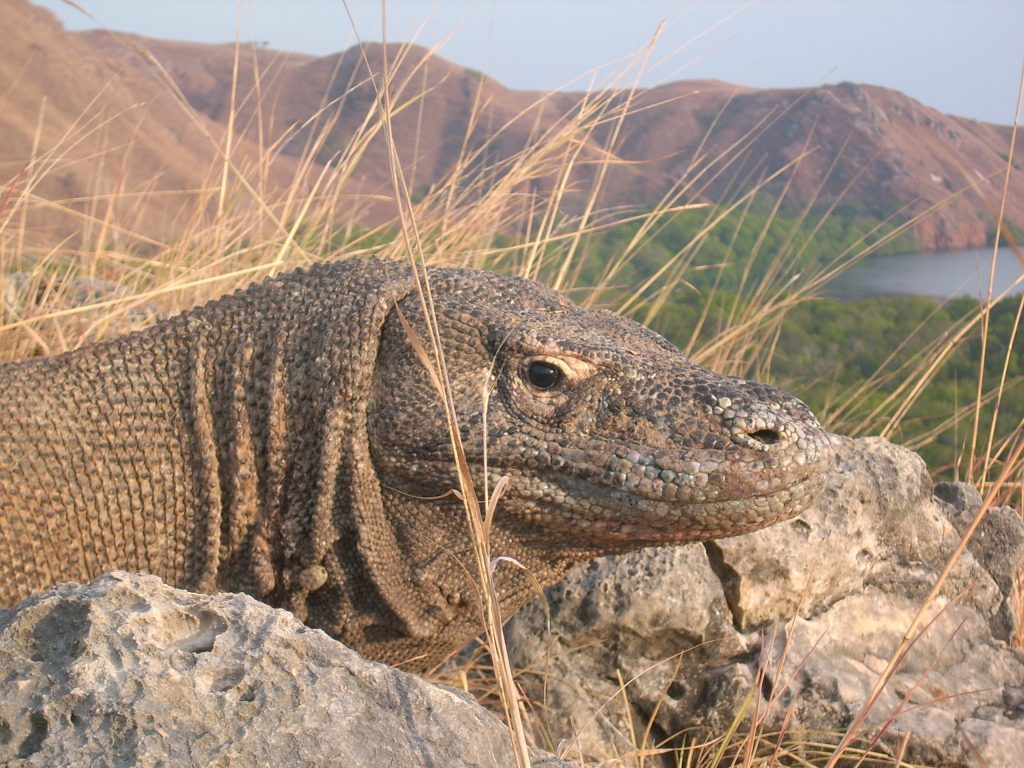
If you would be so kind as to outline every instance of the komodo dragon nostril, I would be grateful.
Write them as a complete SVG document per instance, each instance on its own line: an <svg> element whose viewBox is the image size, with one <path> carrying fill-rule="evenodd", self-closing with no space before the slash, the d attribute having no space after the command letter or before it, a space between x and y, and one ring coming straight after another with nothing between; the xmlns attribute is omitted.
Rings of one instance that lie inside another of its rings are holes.
<svg viewBox="0 0 1024 768"><path fill-rule="evenodd" d="M780 433L772 429L760 429L748 435L753 439L765 445L773 445L778 443L781 439Z"/></svg>

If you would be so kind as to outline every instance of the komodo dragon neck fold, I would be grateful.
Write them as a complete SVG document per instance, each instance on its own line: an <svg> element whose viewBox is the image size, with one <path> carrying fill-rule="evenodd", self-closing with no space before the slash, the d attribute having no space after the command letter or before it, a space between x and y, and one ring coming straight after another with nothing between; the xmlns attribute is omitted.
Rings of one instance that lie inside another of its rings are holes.
<svg viewBox="0 0 1024 768"><path fill-rule="evenodd" d="M443 408L409 341L398 311L425 337L424 322L408 265L354 259L281 276L127 337L58 356L0 366L0 604L8 604L61 580L87 580L111 568L146 571L191 589L243 591L290 610L373 658L420 667L438 660L481 630L465 514L448 492L457 486ZM523 562L541 583L551 583L573 563L593 555L746 532L798 513L814 500L833 457L827 436L803 404L777 389L701 370L654 333L609 313L584 310L533 282L469 270L430 270L436 312L467 453L482 488L486 443L488 482L507 474L513 481L499 508L492 550ZM501 568L498 581L507 614L529 599L528 579L517 569ZM492 390L486 419L482 411L484 385Z"/></svg>

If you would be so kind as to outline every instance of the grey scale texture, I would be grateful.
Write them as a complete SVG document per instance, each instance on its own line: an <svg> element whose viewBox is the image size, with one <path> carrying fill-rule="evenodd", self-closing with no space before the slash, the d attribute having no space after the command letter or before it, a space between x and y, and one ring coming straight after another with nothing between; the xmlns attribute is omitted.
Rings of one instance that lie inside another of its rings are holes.
<svg viewBox="0 0 1024 768"><path fill-rule="evenodd" d="M423 340L427 334L412 267L401 263L351 259L282 275L125 337L60 355L0 366L0 605L9 605L60 581L86 581L114 569L147 572L192 591L242 591L295 614L373 659L420 669L436 662L481 631L481 616L465 510L450 491L458 486L442 404L410 341L403 317ZM550 585L577 561L643 547L737 535L792 516L812 505L833 462L833 449L817 420L800 401L773 387L711 372L695 365L661 336L607 311L585 310L537 283L478 271L436 268L428 273L463 439L478 489L507 475L511 481L495 520L491 550L526 566L499 565L496 576L506 616L534 596L533 578ZM491 390L485 415L482 391Z"/></svg>

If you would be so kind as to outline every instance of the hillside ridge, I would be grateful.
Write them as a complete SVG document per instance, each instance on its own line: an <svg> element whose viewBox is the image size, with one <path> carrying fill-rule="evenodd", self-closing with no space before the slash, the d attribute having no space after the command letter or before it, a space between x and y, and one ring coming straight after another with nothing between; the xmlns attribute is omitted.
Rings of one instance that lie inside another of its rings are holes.
<svg viewBox="0 0 1024 768"><path fill-rule="evenodd" d="M1011 128L947 115L889 88L845 82L802 89L757 89L711 80L673 82L645 89L607 92L611 115L580 137L580 158L561 205L568 214L582 211L604 160L599 208L649 209L685 178L694 180L683 202L728 202L785 166L789 168L766 186L767 198L785 191L788 211L811 205L874 218L904 218L937 207L913 227L922 248L941 249L981 246L991 241L1007 160ZM538 136L558 130L594 98L584 93L518 91L415 45L369 43L321 58L246 45L240 50L234 127L241 156L262 157L278 139L270 184L286 184L315 131L327 131L315 161L327 167L345 152L377 97L370 76L379 77L387 57L398 96L409 103L392 121L400 159L414 198L446 179L467 149L479 149L494 173ZM175 42L105 31L67 33L50 13L23 0L12 0L0 8L0 21L10 33L0 54L0 93L8 93L0 120L0 182L12 178L30 155L42 103L47 105L42 147L57 140L80 115L98 107L119 116L101 136L113 144L136 143L122 175L136 183L157 178L165 188L191 189L204 184L216 151L209 138L224 135L230 110L236 45ZM353 192L380 201L391 195L387 147L381 135L369 142L353 176ZM43 194L72 197L85 195L66 172L55 176ZM1006 215L1014 223L1024 223L1024 196L1009 196ZM542 195L557 186L557 168L530 183ZM168 75L195 113L189 117L165 84L152 84ZM377 222L394 210L384 202L366 209ZM154 130L139 129L138 105L142 103ZM1012 172L1011 186L1020 187L1019 161ZM618 121L617 106L629 112Z"/></svg>

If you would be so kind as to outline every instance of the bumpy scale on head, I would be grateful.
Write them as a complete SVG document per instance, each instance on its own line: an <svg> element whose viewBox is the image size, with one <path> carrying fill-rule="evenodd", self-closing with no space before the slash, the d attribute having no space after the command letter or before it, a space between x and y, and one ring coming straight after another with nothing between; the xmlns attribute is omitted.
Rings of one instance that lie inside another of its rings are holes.
<svg viewBox="0 0 1024 768"><path fill-rule="evenodd" d="M814 500L834 456L826 434L803 403L778 389L741 379L721 376L696 366L666 340L638 324L604 311L587 311L535 283L474 272L437 270L431 274L439 325L468 456L482 478L485 440L491 481L508 474L513 480L501 506L501 524L510 527L536 527L596 551L617 551L650 543L669 543L739 534L798 513ZM417 494L441 493L455 483L443 412L396 316L384 324L380 356L370 417L375 460L384 483ZM418 298L412 295L400 304L401 312L423 333ZM492 389L486 419L482 412L484 382Z"/></svg>

